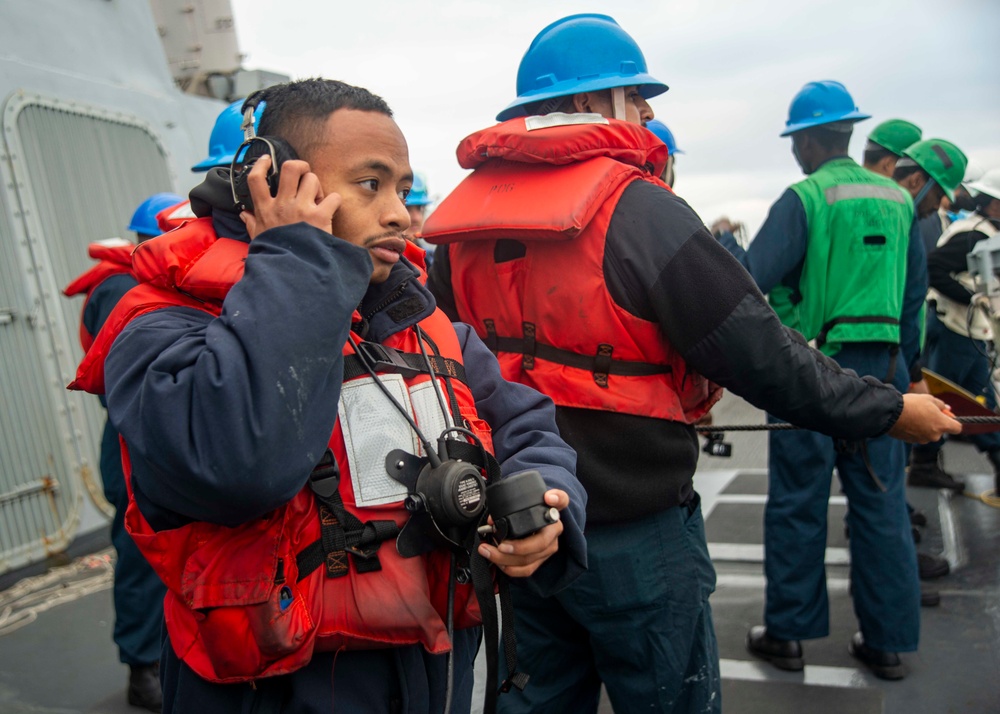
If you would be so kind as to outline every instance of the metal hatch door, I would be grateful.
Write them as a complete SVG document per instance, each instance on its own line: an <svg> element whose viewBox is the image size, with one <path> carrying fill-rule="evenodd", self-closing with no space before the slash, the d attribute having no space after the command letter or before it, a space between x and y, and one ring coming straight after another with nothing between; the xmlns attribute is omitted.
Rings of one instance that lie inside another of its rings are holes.
<svg viewBox="0 0 1000 714"><path fill-rule="evenodd" d="M0 573L29 564L66 549L74 536L102 527L111 509L103 498L99 471L99 445L106 414L95 396L65 390L82 355L78 334L82 300L62 297L61 288L93 264L86 251L90 241L123 235L133 208L154 192L171 190L172 184L164 149L149 126L134 117L19 91L9 96L3 106L3 158L0 168L0 398Z"/></svg>

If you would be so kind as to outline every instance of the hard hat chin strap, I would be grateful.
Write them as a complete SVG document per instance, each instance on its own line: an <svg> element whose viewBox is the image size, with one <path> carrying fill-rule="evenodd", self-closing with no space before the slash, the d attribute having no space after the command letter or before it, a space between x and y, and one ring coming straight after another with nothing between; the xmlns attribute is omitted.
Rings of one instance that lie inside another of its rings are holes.
<svg viewBox="0 0 1000 714"><path fill-rule="evenodd" d="M626 121L626 113L624 87L614 87L612 90L613 118L623 121Z"/></svg>
<svg viewBox="0 0 1000 714"><path fill-rule="evenodd" d="M936 180L929 176L924 185L914 199L914 205L915 211L926 196L936 184Z"/></svg>

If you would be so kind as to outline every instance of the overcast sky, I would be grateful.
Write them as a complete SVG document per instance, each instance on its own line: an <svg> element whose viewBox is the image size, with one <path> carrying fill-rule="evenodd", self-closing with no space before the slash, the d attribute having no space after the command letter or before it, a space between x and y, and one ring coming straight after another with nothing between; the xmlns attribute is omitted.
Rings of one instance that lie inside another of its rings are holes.
<svg viewBox="0 0 1000 714"><path fill-rule="evenodd" d="M536 32L560 17L579 12L609 13L641 45L651 74L671 88L650 102L657 116L671 128L684 155L679 156L676 189L708 223L722 214L745 221L752 235L784 188L801 177L790 151L790 139L780 139L791 98L807 81L832 79L844 82L860 109L874 117L856 126L850 153L859 160L866 133L879 121L900 116L921 126L925 136L954 140L973 161L987 168L1000 166L1000 0L804 0L716 0L595 2L555 0L431 1L369 0L232 0L238 38L249 68L269 69L299 78L322 75L366 87L388 100L408 141L412 168L426 174L432 197L444 197L464 176L453 153L461 138L495 122L494 115L515 98L516 68Z"/></svg>

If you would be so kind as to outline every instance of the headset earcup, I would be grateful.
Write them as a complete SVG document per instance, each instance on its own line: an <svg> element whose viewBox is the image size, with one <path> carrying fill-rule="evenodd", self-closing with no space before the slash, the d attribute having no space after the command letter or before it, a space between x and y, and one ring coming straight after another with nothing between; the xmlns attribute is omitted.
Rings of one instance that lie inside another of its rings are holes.
<svg viewBox="0 0 1000 714"><path fill-rule="evenodd" d="M297 155L293 148L285 141L278 137L254 137L245 144L246 151L242 154L242 162L239 168L234 165L231 177L234 196L237 210L253 211L253 203L249 188L248 178L253 165L260 156L267 155L272 156L272 167L268 169L267 180L271 195L276 197L280 172L280 167L285 161L298 159Z"/></svg>

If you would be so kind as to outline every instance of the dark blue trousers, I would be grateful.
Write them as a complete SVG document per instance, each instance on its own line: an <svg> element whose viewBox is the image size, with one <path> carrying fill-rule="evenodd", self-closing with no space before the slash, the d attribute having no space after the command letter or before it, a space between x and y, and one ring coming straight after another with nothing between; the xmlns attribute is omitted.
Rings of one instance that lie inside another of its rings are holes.
<svg viewBox="0 0 1000 714"><path fill-rule="evenodd" d="M113 638L119 649L120 662L131 665L149 665L160 659L163 604L166 588L140 552L124 526L124 517L128 502L121 462L118 432L107 422L103 435L101 450L101 471L105 497L116 508L111 527L111 540L117 554L114 577L113 595L115 610Z"/></svg>
<svg viewBox="0 0 1000 714"><path fill-rule="evenodd" d="M556 712L596 713L603 681L616 713L721 712L721 701L718 651L708 599L715 587L715 572L708 554L701 509L697 505L676 507L634 522L587 527L588 571L558 595L544 599L516 580L512 585L518 645L518 667L532 677L524 693L513 689L499 698L499 711L505 714ZM501 655L501 677L507 675Z"/></svg>
<svg viewBox="0 0 1000 714"><path fill-rule="evenodd" d="M283 714L442 714L446 697L447 655L429 655L421 644L382 649L316 653L307 666L288 675L257 680L253 689L248 683L214 684L201 679L174 654L169 638L164 638L161 678L164 696L163 714L187 714L193 712L210 712L214 714L249 714L279 711ZM469 714L472 706L481 711L482 702L472 702L474 664L481 638L481 627L454 632L453 693L450 714Z"/></svg>
<svg viewBox="0 0 1000 714"><path fill-rule="evenodd" d="M836 468L849 504L847 520L850 531L851 574L854 609L867 644L882 651L901 652L916 650L919 642L920 596L916 558L905 499L904 448L900 441L884 436L866 441L870 464L887 491L881 492L870 475L860 451L839 453L832 438L814 432L798 430L771 432L769 443L769 494L765 514L765 571L767 578L765 624L770 635L780 639L797 640L823 637L829 635L829 612L824 563L827 534L827 514L832 470ZM845 346L834 358L844 367L884 380L890 365L890 353L885 345L865 343ZM893 382L903 392L908 380L905 364L898 364Z"/></svg>
<svg viewBox="0 0 1000 714"><path fill-rule="evenodd" d="M928 312L925 351L927 368L964 388L977 397L984 397L988 408L996 409L995 395L990 380L990 366L985 343L958 334L947 328L933 312ZM1000 450L1000 432L991 432L983 434L975 434L968 437L978 450L985 453ZM913 446L914 450L922 454L937 454L945 443L943 439L932 444Z"/></svg>

